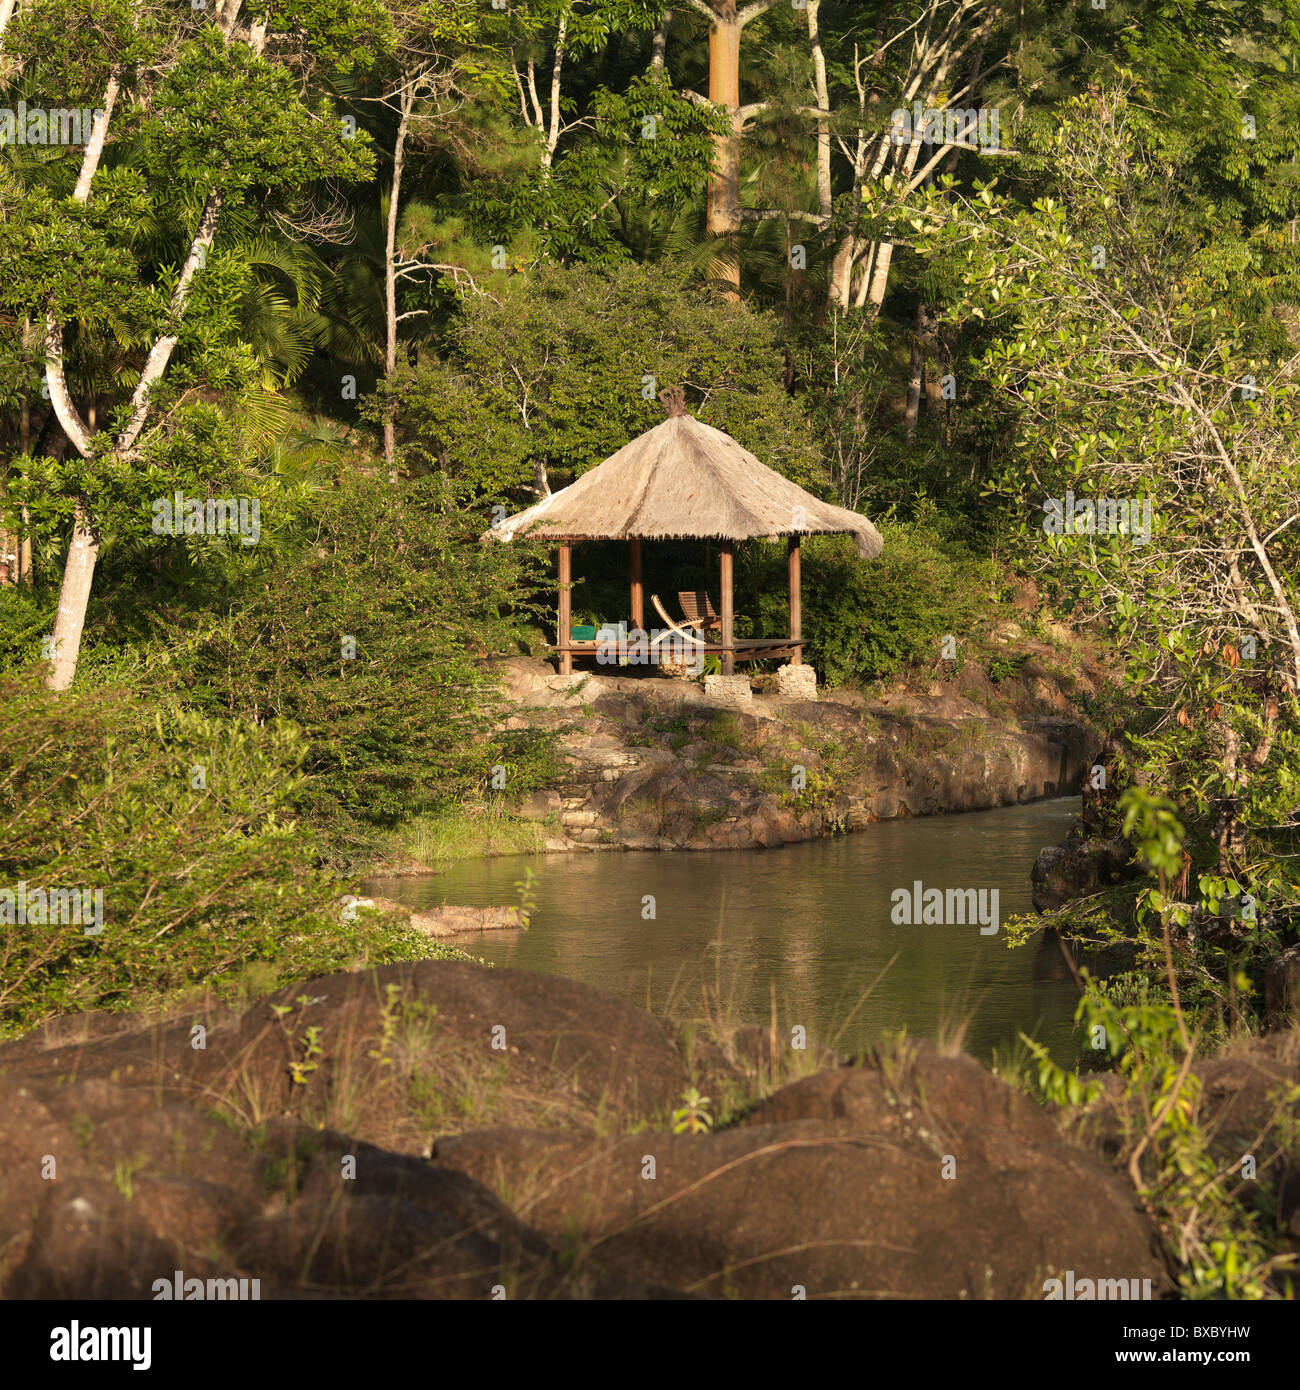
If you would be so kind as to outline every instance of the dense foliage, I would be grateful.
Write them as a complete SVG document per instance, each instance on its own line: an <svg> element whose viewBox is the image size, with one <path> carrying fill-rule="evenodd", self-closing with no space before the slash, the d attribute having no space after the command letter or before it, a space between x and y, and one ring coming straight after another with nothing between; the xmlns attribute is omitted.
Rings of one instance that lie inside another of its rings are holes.
<svg viewBox="0 0 1300 1390"><path fill-rule="evenodd" d="M263 967L263 983L284 982L352 964L427 956L429 943L402 928L365 926L347 899L347 885L316 868L313 839L296 821L293 806L306 745L290 726L204 718L109 686L61 698L44 689L33 673L0 680L0 880L11 899L0 904L0 1031L29 1026L55 1012L134 1007L178 988L233 985L249 967Z"/></svg>
<svg viewBox="0 0 1300 1390"><path fill-rule="evenodd" d="M804 413L783 388L779 319L743 304L718 304L667 267L624 266L604 275L587 269L544 268L529 281L513 280L497 296L468 296L450 337L445 358L427 358L397 375L389 390L399 405L399 442L408 468L437 469L483 498L516 496L532 487L539 465L554 489L564 485L664 418L658 390L683 385L692 414L732 436L771 465L807 487L822 482L823 463Z"/></svg>
<svg viewBox="0 0 1300 1390"><path fill-rule="evenodd" d="M492 732L498 711L497 690L481 658L515 648L529 606L520 599L521 581L537 558L526 549L480 543L481 518L446 504L438 478L428 478L390 488L352 482L310 494L269 564L228 574L178 632L168 609L151 614L151 640L107 668L160 697L207 716L288 722L302 734L304 779L292 804L339 846L412 815L472 799L486 792L494 767L504 767L511 792L525 793L549 767L544 745L531 735Z"/></svg>

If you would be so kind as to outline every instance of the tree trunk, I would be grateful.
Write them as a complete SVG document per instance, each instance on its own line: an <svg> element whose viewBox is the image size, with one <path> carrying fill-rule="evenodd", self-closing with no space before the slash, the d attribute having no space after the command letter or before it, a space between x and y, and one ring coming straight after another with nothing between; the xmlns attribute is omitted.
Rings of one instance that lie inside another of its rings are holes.
<svg viewBox="0 0 1300 1390"><path fill-rule="evenodd" d="M115 68L111 73L106 84L101 106L103 116L93 121L91 135L83 157L83 161L73 195L75 201L83 203L88 199L91 182L102 157L107 131L120 90L119 71Z"/></svg>
<svg viewBox="0 0 1300 1390"><path fill-rule="evenodd" d="M409 126L409 120L414 98L409 92L402 92L401 111L394 148L394 165L387 220L385 260L385 370L390 386L397 366L396 237L399 219L399 207L405 143ZM384 455L390 483L396 483L395 429L396 407L391 398L386 403L383 423Z"/></svg>
<svg viewBox="0 0 1300 1390"><path fill-rule="evenodd" d="M828 219L832 212L831 139L828 114L819 114L816 120L817 176L819 214ZM829 111L829 91L825 58L821 42L819 23L819 11L822 0L807 0L807 17L813 66L815 99L820 113Z"/></svg>
<svg viewBox="0 0 1300 1390"><path fill-rule="evenodd" d="M93 533L86 504L80 499L76 504L73 533L68 553L55 623L53 664L48 683L51 689L61 691L69 687L75 675L86 613L97 559L99 538Z"/></svg>
<svg viewBox="0 0 1300 1390"><path fill-rule="evenodd" d="M734 0L718 0L709 34L709 96L712 103L727 110L733 120L730 134L715 136L714 159L707 190L707 230L709 235L726 241L713 258L710 269L711 277L725 286L724 297L732 300L739 299L740 271L736 237L740 228L740 195L739 67L741 29Z"/></svg>
<svg viewBox="0 0 1300 1390"><path fill-rule="evenodd" d="M828 299L831 306L845 309L849 308L851 297L851 283L853 268L865 245L863 241L850 233L842 239L832 262L828 291Z"/></svg>
<svg viewBox="0 0 1300 1390"><path fill-rule="evenodd" d="M163 376L179 339L177 333L169 333L158 339L150 350L133 395L131 415L116 442L116 450L119 454L127 452L135 443L146 419L152 386ZM194 277L205 262L207 252L214 240L223 202L222 197L214 191L209 194L169 306L169 318L177 323L183 316L189 297Z"/></svg>
<svg viewBox="0 0 1300 1390"><path fill-rule="evenodd" d="M85 496L76 501L73 529L53 632L55 656L48 684L54 691L68 688L75 674L99 544ZM51 316L45 326L46 374L53 409L68 440L85 458L90 455L91 435L71 398L66 381L62 326ZM132 397L130 414L113 447L118 459L130 453L146 421L151 389L164 373L179 339L174 331L156 339L145 361ZM169 322L176 326L183 318L194 278L214 239L223 198L213 190L207 198L169 306ZM118 92L117 75L113 74L107 83L103 103L104 117L96 122L91 141L87 145L73 199L85 204L102 153L108 125Z"/></svg>
<svg viewBox="0 0 1300 1390"><path fill-rule="evenodd" d="M879 314L887 291L888 275L894 247L893 243L886 242L877 244L875 257L871 267L870 276L862 279L857 300L857 307L863 307L864 303L869 303L873 317Z"/></svg>
<svg viewBox="0 0 1300 1390"><path fill-rule="evenodd" d="M833 259L828 283L827 300L831 308L846 311L850 308L854 267L859 257L868 249L869 243L849 231L842 239ZM861 187L867 166L868 151L872 143L867 134L867 110L879 103L879 93L874 89L868 94L861 66L857 63L855 50L854 80L857 93L859 126L853 162L853 179L850 203L855 210L859 207ZM878 19L875 34L875 48L865 64L867 74L878 70L883 62L886 30L894 6L888 4ZM884 145L882 140L879 145L874 173L878 173Z"/></svg>
<svg viewBox="0 0 1300 1390"><path fill-rule="evenodd" d="M904 421L906 441L910 442L914 439L917 426L922 389L923 369L923 355L920 341L914 338L911 345L910 368Z"/></svg>
<svg viewBox="0 0 1300 1390"><path fill-rule="evenodd" d="M561 132L561 87L569 11L567 5L560 16L552 68L548 116L543 131L544 145L541 157L542 169L550 171Z"/></svg>
<svg viewBox="0 0 1300 1390"><path fill-rule="evenodd" d="M666 43L673 16L673 8L669 8L664 11L659 23L653 32L651 50L650 70L655 71L663 70L665 66Z"/></svg>

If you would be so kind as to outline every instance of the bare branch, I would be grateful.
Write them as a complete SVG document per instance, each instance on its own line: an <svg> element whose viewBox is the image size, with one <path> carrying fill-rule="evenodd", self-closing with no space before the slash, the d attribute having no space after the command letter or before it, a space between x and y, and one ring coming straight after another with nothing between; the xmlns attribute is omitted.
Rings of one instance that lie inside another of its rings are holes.
<svg viewBox="0 0 1300 1390"><path fill-rule="evenodd" d="M758 209L742 208L740 214L742 221L770 221L786 219L802 221L821 226L829 225L832 220L831 216L802 210L768 209Z"/></svg>
<svg viewBox="0 0 1300 1390"><path fill-rule="evenodd" d="M752 2L739 11L737 17L738 26L743 29L747 24L773 7L779 0L752 0Z"/></svg>

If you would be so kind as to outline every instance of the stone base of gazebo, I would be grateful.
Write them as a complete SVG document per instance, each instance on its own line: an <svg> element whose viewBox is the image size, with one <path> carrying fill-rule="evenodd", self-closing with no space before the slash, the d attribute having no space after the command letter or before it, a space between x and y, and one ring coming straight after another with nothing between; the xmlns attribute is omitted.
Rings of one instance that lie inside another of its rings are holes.
<svg viewBox="0 0 1300 1390"><path fill-rule="evenodd" d="M786 698L813 701L817 700L817 686L815 669L811 666L802 664L787 664L778 668L776 675L779 693Z"/></svg>
<svg viewBox="0 0 1300 1390"><path fill-rule="evenodd" d="M705 696L709 703L722 706L737 707L752 703L753 695L749 676L744 674L710 674L705 676L703 681Z"/></svg>

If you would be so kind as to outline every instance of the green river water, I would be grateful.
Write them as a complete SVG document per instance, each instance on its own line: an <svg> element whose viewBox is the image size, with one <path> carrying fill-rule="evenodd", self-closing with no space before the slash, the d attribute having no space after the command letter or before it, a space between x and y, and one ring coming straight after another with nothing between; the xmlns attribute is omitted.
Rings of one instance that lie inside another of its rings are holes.
<svg viewBox="0 0 1300 1390"><path fill-rule="evenodd" d="M1039 849L1062 839L1079 802L1071 797L987 811L881 823L854 834L768 850L717 852L598 852L459 861L434 876L372 880L364 891L423 908L449 903L479 906L516 903L525 866L533 868L535 909L529 931L490 931L455 940L469 954L497 964L580 979L677 1018L702 1018L706 993L745 1022L767 1023L775 997L779 1022L850 1054L890 1032L934 1038L964 1025L966 1050L983 1059L1012 1050L1021 1031L1046 1044L1060 1062L1074 1057L1071 1018L1078 994L1056 939L1043 932L1018 949L1008 950L1004 930L982 935L979 925L905 925L894 922L894 889L923 888L997 890L1000 921L1030 910L1030 868Z"/></svg>

